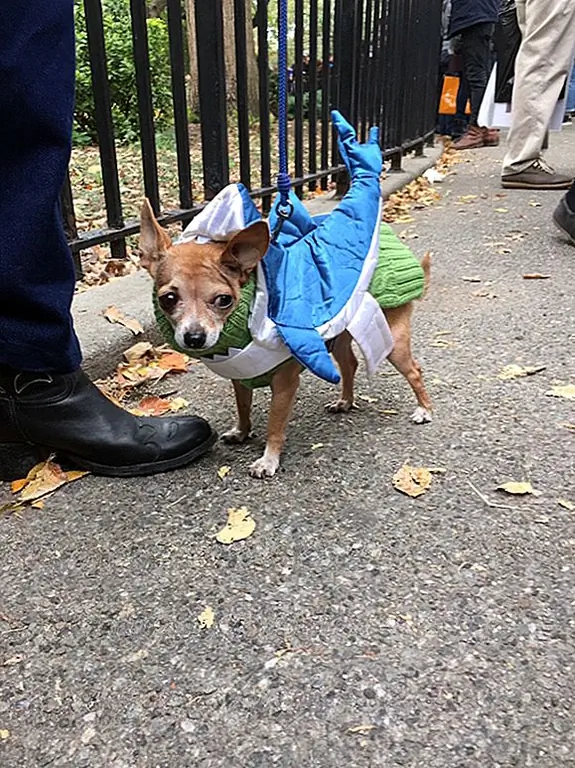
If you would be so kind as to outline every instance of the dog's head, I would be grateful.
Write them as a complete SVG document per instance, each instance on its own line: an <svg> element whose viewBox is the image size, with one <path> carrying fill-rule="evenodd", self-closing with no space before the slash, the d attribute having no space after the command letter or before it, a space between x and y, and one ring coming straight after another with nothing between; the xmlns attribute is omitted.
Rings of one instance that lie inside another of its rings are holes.
<svg viewBox="0 0 575 768"><path fill-rule="evenodd" d="M139 246L142 264L154 279L160 308L174 329L175 340L179 347L196 351L213 347L217 342L226 321L238 304L242 287L267 251L270 240L269 229L265 222L259 221L237 233L226 243L210 242L202 244L193 241L173 244L168 234L157 222L147 199L142 206Z"/></svg>

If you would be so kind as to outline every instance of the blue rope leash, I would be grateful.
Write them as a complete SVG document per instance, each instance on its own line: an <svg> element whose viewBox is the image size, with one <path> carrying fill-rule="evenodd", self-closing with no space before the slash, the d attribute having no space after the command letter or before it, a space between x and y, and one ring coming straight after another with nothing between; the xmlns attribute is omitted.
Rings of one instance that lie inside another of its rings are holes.
<svg viewBox="0 0 575 768"><path fill-rule="evenodd" d="M280 198L276 208L278 219L277 225L273 234L273 240L277 238L285 220L289 218L293 210L293 206L288 198L291 187L291 181L288 171L288 152L287 139L288 117L288 0L278 0L279 4L278 55L278 117L279 139L279 171L277 179L278 190Z"/></svg>

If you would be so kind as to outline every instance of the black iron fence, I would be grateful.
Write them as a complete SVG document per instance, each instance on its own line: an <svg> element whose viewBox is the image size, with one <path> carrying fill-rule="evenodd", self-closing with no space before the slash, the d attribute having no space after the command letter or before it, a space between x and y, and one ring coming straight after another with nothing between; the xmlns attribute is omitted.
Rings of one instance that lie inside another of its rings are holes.
<svg viewBox="0 0 575 768"><path fill-rule="evenodd" d="M276 153L274 104L276 79L274 34L277 0L233 0L235 71L233 94L228 93L224 52L224 7L229 12L231 0L166 0L165 13L168 32L179 205L166 210L162 204L158 179L158 158L147 30L148 0L129 0L138 109L143 187L161 223L188 222L211 197L232 180L242 181L261 202L264 213L269 209L275 188ZM332 178L345 186L345 176L328 116L332 107L338 108L356 127L363 140L370 125L379 125L383 151L393 170L399 170L406 151L422 153L426 142L432 141L436 122L437 78L439 61L441 0L293 0L290 20L292 41L290 153L294 186L300 195L305 190L327 189ZM126 254L126 238L138 232L138 220L125 220L110 97L102 0L83 0L95 114L107 227L79 231L75 214L73 186L68 178L61 196L64 220L73 254L94 245L109 242L114 257L121 258ZM189 59L186 37L194 27L197 56L196 82L199 105L203 191L195 196L190 156ZM248 57L250 44L257 50L258 117L250 115ZM240 161L230 172L229 143L232 135ZM252 14L254 41L249 39ZM260 150L254 157L254 142Z"/></svg>

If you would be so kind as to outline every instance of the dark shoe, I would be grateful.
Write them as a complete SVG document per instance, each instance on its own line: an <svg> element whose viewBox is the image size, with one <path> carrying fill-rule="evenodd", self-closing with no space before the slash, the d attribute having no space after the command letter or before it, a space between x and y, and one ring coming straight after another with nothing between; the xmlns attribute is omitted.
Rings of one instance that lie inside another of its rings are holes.
<svg viewBox="0 0 575 768"><path fill-rule="evenodd" d="M482 129L477 126L470 126L462 137L458 141L453 144L453 149L458 150L462 150L480 148L484 146L484 134Z"/></svg>
<svg viewBox="0 0 575 768"><path fill-rule="evenodd" d="M495 129L484 127L481 129L483 132L484 146L498 146L500 142L500 133L499 129Z"/></svg>
<svg viewBox="0 0 575 768"><path fill-rule="evenodd" d="M561 199L553 214L553 220L557 227L575 244L575 212L571 211L568 205L565 197Z"/></svg>
<svg viewBox="0 0 575 768"><path fill-rule="evenodd" d="M540 190L555 189L569 189L573 181L573 177L558 173L542 159L535 161L532 165L525 170L519 173L502 176L502 188Z"/></svg>
<svg viewBox="0 0 575 768"><path fill-rule="evenodd" d="M14 474L21 476L24 453L28 449L28 470L34 462L32 454L44 449L43 454L55 452L79 467L100 475L124 477L153 474L184 466L208 451L218 437L205 420L194 416L140 418L113 404L81 371L63 375L19 373L0 366L0 446L3 450L0 460L0 479L15 479ZM10 469L8 457L14 457L20 466Z"/></svg>

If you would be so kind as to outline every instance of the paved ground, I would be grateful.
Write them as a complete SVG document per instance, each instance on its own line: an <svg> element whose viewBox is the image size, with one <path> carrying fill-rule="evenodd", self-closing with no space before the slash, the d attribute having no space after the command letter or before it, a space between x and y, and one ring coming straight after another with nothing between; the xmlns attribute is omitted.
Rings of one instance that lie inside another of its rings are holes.
<svg viewBox="0 0 575 768"><path fill-rule="evenodd" d="M0 745L0 764L4 767L68 766L92 768L269 768L397 768L575 767L574 639L575 625L575 514L556 504L559 497L575 501L574 436L560 424L575 421L573 402L544 396L554 382L574 382L574 315L575 249L558 238L550 219L558 194L502 193L497 180L501 149L470 154L443 186L444 200L404 226L416 252L434 251L433 289L416 313L414 340L437 409L435 422L419 428L408 422L413 403L406 384L387 369L371 383L361 377L361 408L347 418L330 417L322 411L330 387L307 377L292 420L282 474L269 483L249 480L246 469L260 447L218 448L210 458L188 470L160 478L114 482L90 477L56 494L42 510L0 521L2 560L0 566L0 728L11 732ZM197 367L180 384L182 393L222 431L232 422L232 399L226 385ZM394 491L390 478L406 458L416 465L446 467L426 495L413 500ZM211 535L225 521L227 506L248 505L258 525L252 538L225 549ZM502 499L493 489L504 481L526 479L544 493L539 498ZM510 363L548 366L544 372L519 381L500 381L495 375ZM575 162L574 128L553 143L550 160ZM196 618L207 605L215 610L215 626L202 630ZM513 509L489 508L469 486L469 480L482 494ZM259 394L256 424L262 431L267 397ZM521 279L527 271L551 274L549 281ZM234 468L223 482L215 474L224 463Z"/></svg>

